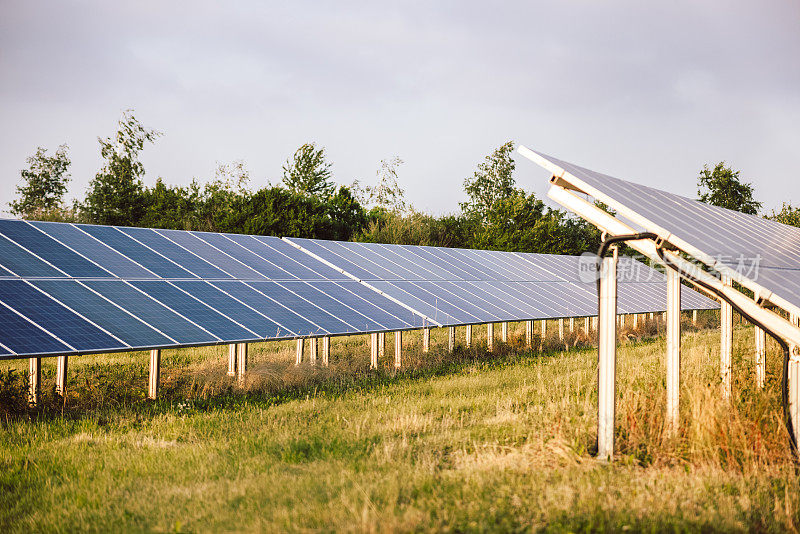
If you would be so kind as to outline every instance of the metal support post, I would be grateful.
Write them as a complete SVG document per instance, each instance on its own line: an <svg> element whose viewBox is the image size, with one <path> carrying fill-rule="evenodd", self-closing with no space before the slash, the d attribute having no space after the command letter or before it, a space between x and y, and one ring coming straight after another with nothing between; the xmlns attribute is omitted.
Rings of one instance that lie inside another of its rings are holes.
<svg viewBox="0 0 800 534"><path fill-rule="evenodd" d="M756 385L758 389L762 389L764 387L765 379L765 358L766 336L766 332L758 326L754 326L755 346L755 375Z"/></svg>
<svg viewBox="0 0 800 534"><path fill-rule="evenodd" d="M472 325L466 325L465 329L465 344L466 348L470 348L472 343L472 336L473 330Z"/></svg>
<svg viewBox="0 0 800 534"><path fill-rule="evenodd" d="M373 333L369 335L371 340L370 347L370 369L378 369L378 333Z"/></svg>
<svg viewBox="0 0 800 534"><path fill-rule="evenodd" d="M564 319L562 318L558 320L559 334L559 340L562 341L564 340Z"/></svg>
<svg viewBox="0 0 800 534"><path fill-rule="evenodd" d="M598 390L598 458L604 460L610 460L614 453L616 354L617 277L617 250L614 246L612 255L604 258L602 262L600 285L599 335Z"/></svg>
<svg viewBox="0 0 800 534"><path fill-rule="evenodd" d="M588 337L590 333L590 318L585 316L584 321L584 334Z"/></svg>
<svg viewBox="0 0 800 534"><path fill-rule="evenodd" d="M228 366L227 375L232 377L236 375L236 344L228 344Z"/></svg>
<svg viewBox="0 0 800 534"><path fill-rule="evenodd" d="M493 323L487 323L487 352L493 352L494 332L494 327Z"/></svg>
<svg viewBox="0 0 800 534"><path fill-rule="evenodd" d="M313 366L317 365L316 364L318 353L318 342L316 337L309 338L309 363Z"/></svg>
<svg viewBox="0 0 800 534"><path fill-rule="evenodd" d="M248 343L237 343L237 376L240 383L244 382L247 371L248 357Z"/></svg>
<svg viewBox="0 0 800 534"><path fill-rule="evenodd" d="M570 317L569 320L569 329L570 333L574 333L574 317Z"/></svg>
<svg viewBox="0 0 800 534"><path fill-rule="evenodd" d="M39 396L41 385L41 358L29 358L29 384L28 401L30 405L34 406L38 404Z"/></svg>
<svg viewBox="0 0 800 534"><path fill-rule="evenodd" d="M296 341L296 360L295 365L299 365L303 362L304 343L304 339L299 337Z"/></svg>
<svg viewBox="0 0 800 534"><path fill-rule="evenodd" d="M632 319L632 327L633 329L637 329L638 325L638 314L633 314Z"/></svg>
<svg viewBox="0 0 800 534"><path fill-rule="evenodd" d="M68 356L58 356L57 361L57 366L55 386L55 390L57 394L63 397L65 394L66 388L66 384L68 361Z"/></svg>
<svg viewBox="0 0 800 534"><path fill-rule="evenodd" d="M533 331L533 322L534 321L530 320L525 321L526 329L526 336L525 334L526 345L527 349L532 347Z"/></svg>
<svg viewBox="0 0 800 534"><path fill-rule="evenodd" d="M502 322L501 325L501 340L503 343L507 343L508 339L508 322Z"/></svg>
<svg viewBox="0 0 800 534"><path fill-rule="evenodd" d="M667 404L666 424L669 435L673 436L677 434L679 423L679 400L681 329L680 323L681 297L681 287L679 274L671 269L667 269L667 312L666 331L667 343L666 366Z"/></svg>
<svg viewBox="0 0 800 534"><path fill-rule="evenodd" d="M324 336L322 339L322 361L324 366L327 367L329 366L330 348L330 343L331 339L330 336Z"/></svg>
<svg viewBox="0 0 800 534"><path fill-rule="evenodd" d="M450 353L453 353L455 349L455 327L451 326L452 327L448 327L448 349Z"/></svg>
<svg viewBox="0 0 800 534"><path fill-rule="evenodd" d="M385 356L385 351L386 339L385 332L379 332L378 335L378 353L379 357L381 357Z"/></svg>
<svg viewBox="0 0 800 534"><path fill-rule="evenodd" d="M399 331L395 331L395 336L394 349L395 355L394 366L399 369L401 366L402 344L402 331L397 330Z"/></svg>
<svg viewBox="0 0 800 534"><path fill-rule="evenodd" d="M721 322L721 331L720 366L722 389L722 395L724 399L729 399L732 393L731 376L732 330L732 306L722 299L720 312ZM731 282L729 277L723 275L722 279L723 285L730 286Z"/></svg>
<svg viewBox="0 0 800 534"><path fill-rule="evenodd" d="M423 351L424 353L428 353L430 349L430 337L431 329L430 327L426 327L424 328L423 329Z"/></svg>
<svg viewBox="0 0 800 534"><path fill-rule="evenodd" d="M697 320L698 312L697 310L693 310L692 313L692 324L695 325L697 324Z"/></svg>
<svg viewBox="0 0 800 534"><path fill-rule="evenodd" d="M150 353L149 380L148 389L148 399L156 399L158 395L159 384L160 380L160 373L161 349L152 349Z"/></svg>

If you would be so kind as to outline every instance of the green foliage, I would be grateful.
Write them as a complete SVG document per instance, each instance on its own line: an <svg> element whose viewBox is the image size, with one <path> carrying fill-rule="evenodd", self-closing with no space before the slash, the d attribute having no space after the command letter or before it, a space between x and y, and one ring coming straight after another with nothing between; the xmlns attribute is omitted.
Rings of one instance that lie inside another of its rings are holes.
<svg viewBox="0 0 800 534"><path fill-rule="evenodd" d="M67 154L67 145L61 144L53 155L49 156L46 149L42 147L38 147L35 154L27 158L28 168L20 171L22 183L15 188L19 198L9 203L11 213L25 219L47 220L58 217L58 213L63 209L63 198L67 190L67 185L70 179L68 171L71 162Z"/></svg>
<svg viewBox="0 0 800 534"><path fill-rule="evenodd" d="M706 164L698 177L698 197L700 201L713 205L749 214L757 214L762 204L754 199L754 189L751 183L744 183L739 179L740 171L735 171L725 166L725 162L720 162L711 170Z"/></svg>
<svg viewBox="0 0 800 534"><path fill-rule="evenodd" d="M789 203L783 203L780 211L777 212L773 211L767 218L783 224L800 227L800 207L796 207Z"/></svg>
<svg viewBox="0 0 800 534"><path fill-rule="evenodd" d="M138 160L139 153L143 150L145 143L152 143L161 133L154 130L145 128L134 116L132 110L128 110L123 113L118 130L114 137L104 139L98 138L102 157L106 162L89 185L89 190L82 207L86 217L92 223L111 225L135 225L142 219L145 210L144 199L144 187L141 179L144 174L143 164Z"/></svg>
<svg viewBox="0 0 800 534"><path fill-rule="evenodd" d="M332 164L325 161L324 148L318 148L312 143L306 143L299 148L289 160L283 165L283 184L292 191L304 195L325 198L333 193L335 186L331 179L331 172L330 168Z"/></svg>
<svg viewBox="0 0 800 534"><path fill-rule="evenodd" d="M498 201L515 195L517 191L513 174L515 163L511 157L514 147L514 141L509 141L499 147L481 163L472 178L465 179L463 185L469 200L460 204L462 211L469 217L485 222L489 220L491 212Z"/></svg>
<svg viewBox="0 0 800 534"><path fill-rule="evenodd" d="M409 208L405 200L405 192L399 185L398 180L397 169L403 162L399 157L395 157L389 160L382 160L380 168L377 173L378 177L378 183L374 186L369 186L364 189L367 196L367 201L377 207L389 211L403 213Z"/></svg>

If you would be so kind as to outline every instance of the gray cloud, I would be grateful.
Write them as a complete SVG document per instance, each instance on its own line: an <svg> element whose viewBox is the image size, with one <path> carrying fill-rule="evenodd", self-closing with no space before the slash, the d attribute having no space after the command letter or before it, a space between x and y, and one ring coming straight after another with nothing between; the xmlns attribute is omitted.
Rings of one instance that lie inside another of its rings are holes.
<svg viewBox="0 0 800 534"><path fill-rule="evenodd" d="M788 199L800 204L800 181L792 163L800 141L800 6L794 2L682 2L664 3L571 1L567 2L411 2L157 3L0 3L0 121L0 202L9 201L26 157L39 145L53 147L67 141L74 161L72 195L80 195L100 164L96 137L110 135L122 110L132 107L143 122L166 133L143 157L151 184L158 175L175 184L211 177L216 161L246 160L256 184L279 179L281 164L298 145L312 139L328 148L338 181L372 180L380 159L398 155L406 161L400 175L411 201L419 208L440 212L456 210L462 181L488 152L509 138L614 175L693 196L697 172L703 164L725 159L756 184L758 196L771 208ZM518 162L519 184L543 195L545 176L525 161Z"/></svg>

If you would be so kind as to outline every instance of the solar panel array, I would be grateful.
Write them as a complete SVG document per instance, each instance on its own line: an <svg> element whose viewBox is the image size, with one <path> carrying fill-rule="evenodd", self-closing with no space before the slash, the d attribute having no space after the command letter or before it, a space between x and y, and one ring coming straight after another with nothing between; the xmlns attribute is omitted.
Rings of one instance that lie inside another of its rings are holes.
<svg viewBox="0 0 800 534"><path fill-rule="evenodd" d="M745 280L749 280L781 297L800 309L800 229L756 216L707 204L671 193L609 176L539 153L534 153L549 163L548 168L556 174L568 173L568 181L576 188L605 203L638 226L661 236L677 244L678 240L699 252L695 256L704 256L731 269Z"/></svg>
<svg viewBox="0 0 800 534"><path fill-rule="evenodd" d="M597 311L594 286L576 281L578 257L422 247L280 239L275 237L11 220L0 220L0 318L6 326L0 334L0 357L76 354L388 331L435 326L594 315ZM663 276L639 263L643 269L634 284L621 283L620 313L661 312L665 307ZM686 309L713 308L717 304L687 289L684 300Z"/></svg>
<svg viewBox="0 0 800 534"><path fill-rule="evenodd" d="M567 317L594 316L597 312L596 284L581 280L579 274L581 257L573 256L382 244L328 241L311 239L283 238L329 264L335 265L351 277L365 282L395 299L404 302L443 325L452 325ZM666 310L666 280L663 274L633 259L620 257L619 313L640 313ZM682 305L685 309L714 309L718 304L687 287L683 292Z"/></svg>
<svg viewBox="0 0 800 534"><path fill-rule="evenodd" d="M424 317L376 293L305 254L280 239L271 237L9 220L0 220L0 319L6 324L0 336L0 357L123 351L135 349L236 342L418 328L427 324Z"/></svg>

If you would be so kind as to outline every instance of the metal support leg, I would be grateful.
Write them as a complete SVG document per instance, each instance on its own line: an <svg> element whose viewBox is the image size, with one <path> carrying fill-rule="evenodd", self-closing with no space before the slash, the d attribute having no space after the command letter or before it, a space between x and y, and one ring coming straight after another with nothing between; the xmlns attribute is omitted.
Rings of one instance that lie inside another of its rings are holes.
<svg viewBox="0 0 800 534"><path fill-rule="evenodd" d="M525 321L526 329L526 333L525 337L526 347L531 348L532 346L533 332L533 320L529 320Z"/></svg>
<svg viewBox="0 0 800 534"><path fill-rule="evenodd" d="M232 377L236 375L236 367L237 351L236 344L228 344L228 366L227 375Z"/></svg>
<svg viewBox="0 0 800 534"><path fill-rule="evenodd" d="M246 376L248 364L248 343L238 343L237 346L237 377L240 384L243 384Z"/></svg>
<svg viewBox="0 0 800 534"><path fill-rule="evenodd" d="M542 350L546 337L547 321L544 319L540 321L540 350Z"/></svg>
<svg viewBox="0 0 800 534"><path fill-rule="evenodd" d="M487 352L493 352L494 332L494 327L493 323L487 323Z"/></svg>
<svg viewBox="0 0 800 534"><path fill-rule="evenodd" d="M637 329L638 323L638 314L633 314L632 319L632 327L633 329Z"/></svg>
<svg viewBox="0 0 800 534"><path fill-rule="evenodd" d="M68 356L59 356L57 359L57 368L56 375L55 390L57 394L63 397L65 394L66 388L66 384L68 360Z"/></svg>
<svg viewBox="0 0 800 534"><path fill-rule="evenodd" d="M296 360L295 365L299 365L303 362L304 343L304 339L299 337L296 341Z"/></svg>
<svg viewBox="0 0 800 534"><path fill-rule="evenodd" d="M697 317L698 313L697 310L693 310L692 313L692 324L695 325L697 324Z"/></svg>
<svg viewBox="0 0 800 534"><path fill-rule="evenodd" d="M625 327L625 314L620 314L620 327L623 328Z"/></svg>
<svg viewBox="0 0 800 534"><path fill-rule="evenodd" d="M674 437L677 433L679 424L679 400L681 332L680 328L681 292L680 276L675 271L667 269L667 314L666 331L667 343L666 366L667 406L666 423L668 434Z"/></svg>
<svg viewBox="0 0 800 534"><path fill-rule="evenodd" d="M330 336L324 336L322 339L322 358L323 366L327 367L329 366L330 348L330 343L331 339Z"/></svg>
<svg viewBox="0 0 800 534"><path fill-rule="evenodd" d="M617 253L615 248L612 255L603 259L601 272L600 297L599 332L598 396L598 458L604 460L610 460L614 453L616 355L616 330L617 284L616 274L617 266Z"/></svg>
<svg viewBox="0 0 800 534"><path fill-rule="evenodd" d="M508 339L508 322L502 322L501 325L501 340L503 343L507 343Z"/></svg>
<svg viewBox="0 0 800 534"><path fill-rule="evenodd" d="M423 351L424 353L428 353L430 349L430 334L431 330L430 327L426 327L424 328L423 329Z"/></svg>
<svg viewBox="0 0 800 534"><path fill-rule="evenodd" d="M453 353L455 349L455 327L450 326L452 327L448 327L448 349L450 353Z"/></svg>
<svg viewBox="0 0 800 534"><path fill-rule="evenodd" d="M158 395L159 384L160 380L160 373L161 349L152 349L150 353L149 382L148 387L148 399L156 399Z"/></svg>
<svg viewBox="0 0 800 534"><path fill-rule="evenodd" d="M41 358L29 358L29 384L28 401L30 405L34 406L38 404L41 382Z"/></svg>
<svg viewBox="0 0 800 534"><path fill-rule="evenodd" d="M562 318L558 320L559 334L559 340L562 341L564 340L564 319Z"/></svg>
<svg viewBox="0 0 800 534"><path fill-rule="evenodd" d="M402 331L397 330L399 331L395 331L394 351L395 353L394 365L398 370L401 366L402 344Z"/></svg>
<svg viewBox="0 0 800 534"><path fill-rule="evenodd" d="M473 330L472 325L466 325L465 329L465 344L466 348L470 348L472 343L472 336Z"/></svg>
<svg viewBox="0 0 800 534"><path fill-rule="evenodd" d="M370 344L370 369L378 369L378 334L373 332L370 336L371 343Z"/></svg>
<svg viewBox="0 0 800 534"><path fill-rule="evenodd" d="M590 333L590 318L585 316L584 321L584 334L588 337Z"/></svg>
<svg viewBox="0 0 800 534"><path fill-rule="evenodd" d="M574 333L574 317L570 317L569 320L569 329L570 333Z"/></svg>
<svg viewBox="0 0 800 534"><path fill-rule="evenodd" d="M754 326L755 346L755 375L756 387L761 390L764 386L765 380L765 356L766 336L766 332L758 326Z"/></svg>
<svg viewBox="0 0 800 534"><path fill-rule="evenodd" d="M381 332L379 333L378 334L378 353L379 357L381 357L385 356L385 352L386 338L385 332Z"/></svg>
<svg viewBox="0 0 800 534"><path fill-rule="evenodd" d="M313 366L317 365L316 364L318 353L318 341L316 337L309 338L309 363Z"/></svg>
<svg viewBox="0 0 800 534"><path fill-rule="evenodd" d="M722 389L722 395L724 399L729 399L732 393L731 376L732 333L732 306L723 300L721 303L721 309L720 313L721 321L721 344L720 365ZM722 280L725 285L729 286L731 282L729 277L723 276Z"/></svg>

